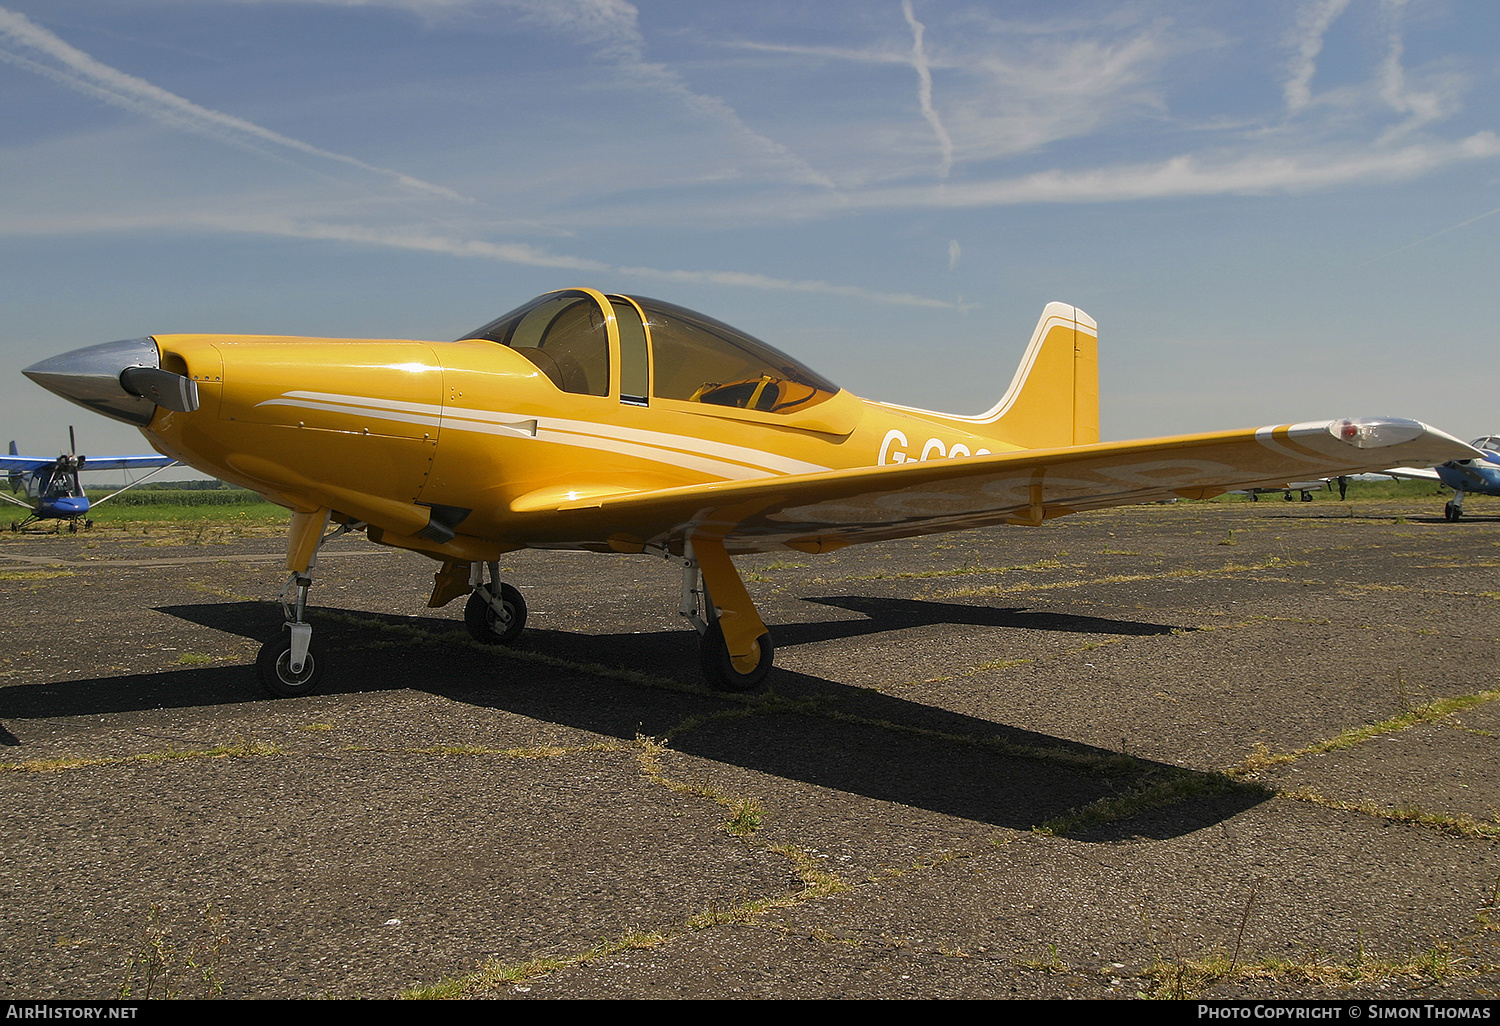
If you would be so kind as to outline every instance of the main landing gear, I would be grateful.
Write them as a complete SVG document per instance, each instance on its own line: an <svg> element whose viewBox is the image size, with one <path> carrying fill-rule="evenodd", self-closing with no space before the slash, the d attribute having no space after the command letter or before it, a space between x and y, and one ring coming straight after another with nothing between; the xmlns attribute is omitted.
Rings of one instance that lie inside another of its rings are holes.
<svg viewBox="0 0 1500 1026"><path fill-rule="evenodd" d="M700 667L707 684L720 690L738 692L753 690L761 685L774 663L774 644L719 539L690 538L684 545L681 613L700 634Z"/></svg>
<svg viewBox="0 0 1500 1026"><path fill-rule="evenodd" d="M1460 489L1455 491L1454 499L1446 503L1444 509L1444 519L1450 522L1455 522L1459 520L1463 513L1463 509L1462 505L1464 496L1464 492Z"/></svg>
<svg viewBox="0 0 1500 1026"><path fill-rule="evenodd" d="M749 691L762 685L774 662L774 645L719 537L691 536L683 542L683 556L663 553L682 565L682 614L700 634L699 663L707 684L722 691ZM255 664L263 686L277 697L300 697L319 688L328 665L321 648L312 641L313 628L305 616L318 551L325 540L363 525L354 522L325 534L331 512L293 514L288 550L289 576L280 596L285 618L281 632L262 646ZM439 606L467 594L464 616L466 629L475 640L486 645L509 645L521 635L527 616L526 601L516 588L498 580L498 563L451 561L437 574L429 606Z"/></svg>
<svg viewBox="0 0 1500 1026"><path fill-rule="evenodd" d="M706 682L717 690L748 691L760 686L774 663L774 645L719 538L693 536L684 541L682 557L661 553L682 566L681 613L700 634L699 663ZM485 645L507 645L515 641L523 629L527 613L525 600L516 588L498 580L498 563L469 563L467 584L462 577L463 564L449 564L437 575L430 606L440 606L468 591L464 614L465 626L472 638Z"/></svg>
<svg viewBox="0 0 1500 1026"><path fill-rule="evenodd" d="M524 626L527 614L526 604L519 590L498 580L498 563L471 563L471 584L473 588L465 607L465 626L473 639L483 644L508 645L519 636ZM484 567L488 567L489 583L483 582Z"/></svg>

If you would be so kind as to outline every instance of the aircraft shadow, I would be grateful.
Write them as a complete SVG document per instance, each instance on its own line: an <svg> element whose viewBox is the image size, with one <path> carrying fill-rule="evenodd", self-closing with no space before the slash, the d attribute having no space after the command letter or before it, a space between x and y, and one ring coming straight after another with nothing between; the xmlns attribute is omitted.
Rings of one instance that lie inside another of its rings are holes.
<svg viewBox="0 0 1500 1026"><path fill-rule="evenodd" d="M861 596L807 597L804 601L861 613L868 619L772 625L772 636L778 648L937 624L963 625L1031 630L1138 636L1166 635L1176 630L1192 629L1171 625L1032 610L1022 607L999 607L896 598Z"/></svg>
<svg viewBox="0 0 1500 1026"><path fill-rule="evenodd" d="M1127 836L1172 837L1217 823L1265 800L1265 792L1227 787L1222 779L1160 762L1123 759L1117 753L805 674L773 669L767 693L742 697L708 693L695 681L697 637L688 629L598 636L530 629L514 651L477 652L457 619L316 610L310 613L332 666L322 693L416 689L457 701L629 741L642 735L666 739L672 751L854 795L1025 831L1102 799L1114 799L1167 777L1199 776L1211 796L1069 836L1101 842ZM268 701L251 666L179 668L162 672L12 687L0 692L0 718L44 718ZM281 611L271 602L160 606L160 612L233 634L269 638L280 625ZM975 615L996 614L1002 626L1098 631L1106 622L1082 617L1012 623L1017 611L962 608ZM631 673L656 676L663 684L632 682ZM751 715L717 716L748 704ZM674 734L689 717L696 717L694 728ZM901 611L907 603L870 600ZM1158 625L1128 625L1158 633Z"/></svg>

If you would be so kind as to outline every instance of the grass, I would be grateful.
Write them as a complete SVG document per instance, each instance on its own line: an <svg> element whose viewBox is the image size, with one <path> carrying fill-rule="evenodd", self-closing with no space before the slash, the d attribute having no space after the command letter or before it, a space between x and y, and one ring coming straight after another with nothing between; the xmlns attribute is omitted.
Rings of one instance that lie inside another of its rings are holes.
<svg viewBox="0 0 1500 1026"><path fill-rule="evenodd" d="M1020 960L1016 963L1019 967L1052 974L1066 973L1071 971L1069 966L1060 958L1057 945L1049 943L1047 956L1039 959Z"/></svg>
<svg viewBox="0 0 1500 1026"><path fill-rule="evenodd" d="M1243 794L1255 797L1269 797L1273 792L1262 785L1238 781L1226 775L1192 770L1171 768L1142 774L1141 786L1114 796L1099 799L1047 821L1033 829L1035 833L1045 836L1077 835L1107 824L1130 819L1150 811L1170 807L1189 800Z"/></svg>
<svg viewBox="0 0 1500 1026"><path fill-rule="evenodd" d="M938 593L937 598L970 598L1030 592L1080 588L1108 584L1124 584L1155 580L1211 578L1226 575L1289 568L1307 565L1307 560L1290 560L1277 556L1271 556L1255 563L1240 563L1226 562L1221 567L1201 569L1180 568L1156 572L1082 577L1050 583L1020 583L1012 585L994 585L950 590Z"/></svg>
<svg viewBox="0 0 1500 1026"><path fill-rule="evenodd" d="M1157 959L1142 974L1151 982L1139 997L1167 1000L1187 1000L1201 995L1213 985L1263 980L1284 984L1335 987L1359 984L1442 983L1478 973L1479 969L1447 945L1436 944L1405 958L1370 958L1361 950L1348 960L1336 961L1317 951L1301 958L1268 958L1240 963L1221 952L1198 959L1171 961Z"/></svg>
<svg viewBox="0 0 1500 1026"><path fill-rule="evenodd" d="M284 532L289 515L287 510L266 500L258 494L244 489L136 489L116 496L107 503L91 510L89 515L95 524L89 531L123 531L128 534L202 527L206 531L216 530L229 535L266 532L271 527ZM89 489L88 494L94 503L110 491Z"/></svg>
<svg viewBox="0 0 1500 1026"><path fill-rule="evenodd" d="M809 901L850 890L848 884L817 866L816 861L795 847L777 844L765 849L787 860L802 886L782 896L752 900L721 909L715 904L691 916L678 927L667 930L644 931L634 930L571 954L546 955L511 963L494 958L481 964L475 972L408 989L398 994L399 998L421 1000L470 998L507 986L521 987L548 974L593 963L634 950L644 950L666 945L681 937L729 923L754 923L772 911L794 907Z"/></svg>
<svg viewBox="0 0 1500 1026"><path fill-rule="evenodd" d="M1231 776L1240 779L1265 769L1293 762L1306 757L1351 748L1376 738L1398 732L1418 724L1439 721L1458 711L1500 698L1500 690L1488 690L1470 694L1441 699L1419 706L1411 706L1403 699L1404 711L1383 721L1348 728L1331 737L1289 752L1274 753L1263 746L1255 753L1228 771ZM1404 686L1399 672L1397 678L1398 690Z"/></svg>
<svg viewBox="0 0 1500 1026"><path fill-rule="evenodd" d="M712 783L680 781L667 776L662 767L662 756L667 750L665 744L656 739L637 735L636 742L638 764L643 774L654 783L677 793L707 798L724 807L730 813L724 823L724 829L733 836L747 837L759 830L764 820L765 810L758 798L733 794Z"/></svg>
<svg viewBox="0 0 1500 1026"><path fill-rule="evenodd" d="M648 949L663 943L669 938L660 932L631 931L612 940L607 940L574 955L541 956L515 963L507 963L492 959L482 964L476 972L464 976L449 978L430 985L414 987L400 993L399 998L419 1000L456 999L484 993L505 985L518 986L550 973L594 962L632 950Z"/></svg>
<svg viewBox="0 0 1500 1026"><path fill-rule="evenodd" d="M280 747L246 741L241 743L219 745L204 749L173 749L122 756L64 757L52 759L36 759L17 762L0 762L0 772L55 772L100 766L121 765L136 763L158 763L182 760L217 758L262 757L282 754Z"/></svg>

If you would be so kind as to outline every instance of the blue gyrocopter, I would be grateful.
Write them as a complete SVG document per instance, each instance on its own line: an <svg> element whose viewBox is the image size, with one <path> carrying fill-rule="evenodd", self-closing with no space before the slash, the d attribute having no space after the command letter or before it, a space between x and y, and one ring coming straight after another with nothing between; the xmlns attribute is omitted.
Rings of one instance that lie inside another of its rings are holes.
<svg viewBox="0 0 1500 1026"><path fill-rule="evenodd" d="M11 492L24 494L29 502L0 492L0 498L28 510L25 520L11 521L11 531L20 531L39 521L54 520L76 533L81 523L85 527L93 525L88 513L97 505L143 483L158 472L176 464L175 460L160 454L98 457L77 456L73 428L69 428L69 453L52 458L20 456L15 441L10 442L8 456L0 456L0 471L7 473ZM148 474L91 503L80 482L80 471L134 471L149 470Z"/></svg>

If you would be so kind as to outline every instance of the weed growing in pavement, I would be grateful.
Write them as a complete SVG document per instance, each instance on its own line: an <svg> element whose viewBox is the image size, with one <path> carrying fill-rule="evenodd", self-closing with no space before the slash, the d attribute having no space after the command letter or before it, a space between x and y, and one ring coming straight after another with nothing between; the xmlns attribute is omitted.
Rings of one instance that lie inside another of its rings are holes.
<svg viewBox="0 0 1500 1026"><path fill-rule="evenodd" d="M139 999L214 998L222 996L222 984L218 978L218 961L230 938L223 928L223 917L208 906L203 913L203 921L185 953L172 945L171 928L161 924L162 905L153 904L140 931L136 949L127 957L118 991L119 999Z"/></svg>
<svg viewBox="0 0 1500 1026"><path fill-rule="evenodd" d="M725 830L735 836L746 837L756 832L763 823L765 811L759 800L753 796L733 795L716 785L708 782L686 782L669 778L663 770L661 763L662 754L667 751L666 745L656 739L638 735L636 739L637 757L641 770L649 780L675 792L707 798L728 809L730 814L724 824Z"/></svg>
<svg viewBox="0 0 1500 1026"><path fill-rule="evenodd" d="M52 759L37 759L11 763L0 763L0 772L55 772L97 766L150 762L164 762L188 759L250 757L277 755L282 751L279 747L250 741L235 744L226 744L198 750L167 749L162 751L119 756L67 757Z"/></svg>
<svg viewBox="0 0 1500 1026"><path fill-rule="evenodd" d="M1358 984L1441 983L1482 971L1448 945L1438 944L1405 958L1371 959L1360 946L1351 958L1342 962L1328 959L1325 952L1315 951L1302 958L1270 958L1237 964L1232 958L1219 951L1199 959L1168 961L1158 958L1141 974L1150 981L1139 997L1160 1000L1183 1000L1198 997L1217 984L1263 980L1285 985L1342 986Z"/></svg>
<svg viewBox="0 0 1500 1026"><path fill-rule="evenodd" d="M1273 753L1263 745L1242 763L1225 771L1228 775L1240 779L1273 766L1287 764L1305 757L1353 747L1379 737L1400 731L1420 723L1437 721L1455 712L1500 698L1500 690L1489 690L1437 700L1422 706L1407 706L1405 711L1384 721L1349 728L1332 737L1289 752ZM1404 687L1398 674L1398 689Z"/></svg>
<svg viewBox="0 0 1500 1026"><path fill-rule="evenodd" d="M1021 967L1053 974L1067 973L1071 970L1067 963L1060 958L1057 944L1049 944L1047 957L1041 959L1027 960L1018 960L1017 965Z"/></svg>

